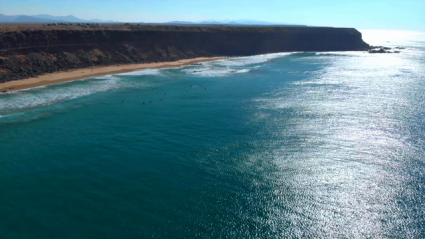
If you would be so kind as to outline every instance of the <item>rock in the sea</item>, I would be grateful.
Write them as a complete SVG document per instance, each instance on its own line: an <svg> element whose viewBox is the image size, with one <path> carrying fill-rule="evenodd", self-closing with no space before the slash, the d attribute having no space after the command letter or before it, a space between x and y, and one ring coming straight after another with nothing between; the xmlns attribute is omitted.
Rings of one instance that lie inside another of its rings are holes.
<svg viewBox="0 0 425 239"><path fill-rule="evenodd" d="M388 51L386 51L382 48L378 49L371 49L370 48L369 53L388 53Z"/></svg>
<svg viewBox="0 0 425 239"><path fill-rule="evenodd" d="M372 46L369 50L368 52L371 53L400 53L400 51L392 51L392 48L388 47L378 46ZM394 49L403 49L405 48L401 48L397 47Z"/></svg>
<svg viewBox="0 0 425 239"><path fill-rule="evenodd" d="M400 53L400 51L392 50L393 49L389 47L379 46L371 46L369 50L367 51L370 53ZM404 47L394 47L394 49L400 50L405 49Z"/></svg>

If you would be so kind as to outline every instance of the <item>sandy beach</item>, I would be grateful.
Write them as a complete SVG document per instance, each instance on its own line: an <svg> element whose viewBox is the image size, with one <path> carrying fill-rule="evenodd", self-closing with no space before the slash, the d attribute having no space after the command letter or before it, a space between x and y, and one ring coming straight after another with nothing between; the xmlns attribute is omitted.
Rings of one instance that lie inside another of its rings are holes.
<svg viewBox="0 0 425 239"><path fill-rule="evenodd" d="M4 83L0 83L0 91L13 91L54 84L60 83L92 77L112 74L116 74L134 71L136 70L151 69L165 68L178 67L203 62L223 59L226 57L202 57L200 58L187 59L171 62L150 63L136 64L129 64L123 65L88 68L73 69L73 70L57 72L38 76L38 77L12 81Z"/></svg>

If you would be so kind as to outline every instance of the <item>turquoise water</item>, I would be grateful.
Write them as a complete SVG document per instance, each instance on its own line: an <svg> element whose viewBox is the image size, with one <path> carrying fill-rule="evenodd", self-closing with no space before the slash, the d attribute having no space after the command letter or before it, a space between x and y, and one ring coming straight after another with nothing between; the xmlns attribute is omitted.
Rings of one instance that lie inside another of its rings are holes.
<svg viewBox="0 0 425 239"><path fill-rule="evenodd" d="M409 32L363 31L365 41L373 45L402 46L409 48L398 54L370 54L359 52L287 53L235 58L172 69L150 70L94 78L0 95L0 238L312 238L421 238L425 236L425 34Z"/></svg>

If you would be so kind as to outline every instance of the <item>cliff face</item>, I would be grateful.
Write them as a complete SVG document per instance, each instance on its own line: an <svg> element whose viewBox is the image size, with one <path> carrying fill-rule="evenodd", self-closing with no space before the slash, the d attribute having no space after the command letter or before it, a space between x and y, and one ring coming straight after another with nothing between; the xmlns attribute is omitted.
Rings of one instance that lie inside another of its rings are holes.
<svg viewBox="0 0 425 239"><path fill-rule="evenodd" d="M358 51L367 50L369 46L362 40L361 35L357 30L345 28L276 27L222 27L142 26L135 26L130 29L122 30L93 29L95 30L65 29L48 29L0 32L0 83L39 75L51 72L76 68L104 65L169 61L196 57L219 56L244 56L280 52L305 51Z"/></svg>

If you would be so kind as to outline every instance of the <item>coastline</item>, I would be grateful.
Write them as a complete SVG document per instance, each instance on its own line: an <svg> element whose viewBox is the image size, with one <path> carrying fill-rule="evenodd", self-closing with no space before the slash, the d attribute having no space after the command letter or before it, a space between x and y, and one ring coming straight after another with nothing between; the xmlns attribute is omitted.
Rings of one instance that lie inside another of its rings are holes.
<svg viewBox="0 0 425 239"><path fill-rule="evenodd" d="M0 91L7 91L7 92L27 89L37 87L67 82L99 76L124 73L138 70L151 69L170 68L184 66L199 63L224 59L227 57L201 57L197 58L187 59L170 62L149 63L133 64L129 64L114 66L103 66L91 68L80 68L67 71L63 71L46 74L36 77L2 83L0 83Z"/></svg>

